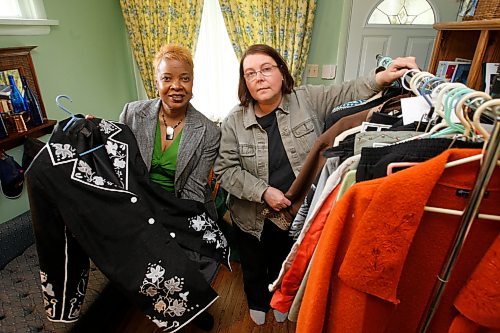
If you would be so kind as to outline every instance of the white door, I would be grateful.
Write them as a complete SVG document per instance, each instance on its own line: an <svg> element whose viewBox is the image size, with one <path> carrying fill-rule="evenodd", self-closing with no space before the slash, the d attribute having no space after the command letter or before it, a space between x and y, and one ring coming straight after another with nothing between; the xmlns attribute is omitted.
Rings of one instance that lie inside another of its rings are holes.
<svg viewBox="0 0 500 333"><path fill-rule="evenodd" d="M380 54L394 58L400 56L415 56L420 68L427 70L432 52L436 32L431 25L436 22L442 22L455 21L459 8L459 0L352 0L349 30L347 41L347 49L344 74L344 80L350 80L369 73L376 65L376 55ZM375 22L387 22L386 24L374 23Z"/></svg>

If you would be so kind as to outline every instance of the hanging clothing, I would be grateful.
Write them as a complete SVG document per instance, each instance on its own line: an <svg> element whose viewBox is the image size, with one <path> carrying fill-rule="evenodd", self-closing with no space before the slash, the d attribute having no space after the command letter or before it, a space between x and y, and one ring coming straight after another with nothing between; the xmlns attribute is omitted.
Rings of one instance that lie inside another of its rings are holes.
<svg viewBox="0 0 500 333"><path fill-rule="evenodd" d="M468 199L458 194L470 191L477 175L478 163L469 163L443 170L448 161L478 154L482 151L467 149L450 149L430 160L386 177L355 184L339 201L326 223L317 248L299 315L296 332L415 332L417 328L450 245L453 240L460 217L444 214L424 212L424 205L462 210ZM456 314L451 310L457 293L465 285L478 263L499 234L500 227L496 221L478 219L473 225L446 289L428 332L447 332ZM500 215L500 175L497 171L491 179L479 211L486 214Z"/></svg>
<svg viewBox="0 0 500 333"><path fill-rule="evenodd" d="M361 158L357 167L356 182L359 182L376 178L385 177L387 174L387 167L390 163L403 161L408 162L423 162L440 154L452 146L456 148L480 148L484 145L481 143L448 139L446 138L439 138L435 139L422 139L409 141L399 144L376 148L368 147L361 148Z"/></svg>
<svg viewBox="0 0 500 333"><path fill-rule="evenodd" d="M304 236L302 240L296 249L290 266L282 278L280 286L274 293L270 303L272 308L284 313L289 312L290 308L301 282L320 236L327 218L331 210L338 192L339 186L337 185L333 191L328 196Z"/></svg>
<svg viewBox="0 0 500 333"><path fill-rule="evenodd" d="M498 284L500 280L500 270L498 266L500 259L500 236L497 236L494 242L483 257L465 286L461 290L454 302L454 306L460 313L456 316L451 325L449 333L472 333L480 331L482 326L500 330L500 295L498 292Z"/></svg>
<svg viewBox="0 0 500 333"><path fill-rule="evenodd" d="M200 273L197 264L188 259L183 248L214 258L228 265L229 252L226 239L213 220L209 219L202 202L179 199L151 181L133 134L126 125L99 119L88 120L78 119L66 133L63 129L68 120L59 122L48 142L35 159L26 175L31 212L40 264L42 287L47 316L52 321L68 322L77 320L86 288L90 258L103 273L135 302L153 322L167 332L175 332L203 311L218 297ZM105 145L93 151L89 149Z"/></svg>
<svg viewBox="0 0 500 333"><path fill-rule="evenodd" d="M275 290L281 282L285 274L290 268L294 260L298 250L309 229L321 210L325 209L329 211L333 205L333 201L327 204L327 200L331 194L339 184L343 175L352 168L356 168L359 156L353 156L337 167L329 172L329 168L325 168L322 173L327 178L323 187L315 193L314 204L304 222L297 239L283 263L279 274L274 282L269 287L270 290ZM329 165L331 160L328 160L325 166Z"/></svg>
<svg viewBox="0 0 500 333"><path fill-rule="evenodd" d="M292 201L292 205L281 211L288 217L293 220L304 200L311 186L320 173L327 159L322 153L332 145L336 137L344 131L359 125L365 120L370 111L369 109L343 118L316 139L307 156L304 162L300 172L294 182L285 194L288 199Z"/></svg>

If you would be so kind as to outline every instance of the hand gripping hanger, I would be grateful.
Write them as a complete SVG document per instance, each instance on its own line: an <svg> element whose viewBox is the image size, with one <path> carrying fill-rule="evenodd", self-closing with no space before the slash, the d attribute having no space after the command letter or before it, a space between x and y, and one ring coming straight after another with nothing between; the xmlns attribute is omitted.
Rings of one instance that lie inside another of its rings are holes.
<svg viewBox="0 0 500 333"><path fill-rule="evenodd" d="M444 265L439 275L434 289L426 310L420 322L419 332L422 333L426 332L439 305L440 300L457 260L472 224L477 215L480 204L485 192L490 179L496 167L500 152L500 100L490 100L484 103L476 110L479 114L489 107L493 110L493 114L495 121L493 129L485 150L484 158L467 206L462 216L459 228L455 237L455 239Z"/></svg>

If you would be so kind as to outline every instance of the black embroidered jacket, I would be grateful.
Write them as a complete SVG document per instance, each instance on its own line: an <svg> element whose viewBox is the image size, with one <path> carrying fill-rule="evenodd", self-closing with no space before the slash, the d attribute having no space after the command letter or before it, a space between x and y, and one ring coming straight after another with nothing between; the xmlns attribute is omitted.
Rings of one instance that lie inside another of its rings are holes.
<svg viewBox="0 0 500 333"><path fill-rule="evenodd" d="M153 322L168 332L175 332L204 310L218 297L199 272L197 264L186 258L182 246L222 261L227 265L229 256L227 242L215 223L204 211L204 205L195 201L178 199L150 181L147 169L140 155L134 136L126 125L99 119L88 120L78 119L68 130L62 131L68 120L60 122L56 127L49 141L36 157L26 174L27 186L40 264L42 286L46 311L50 321L77 321L87 283L90 258L109 279L120 287L139 305Z"/></svg>

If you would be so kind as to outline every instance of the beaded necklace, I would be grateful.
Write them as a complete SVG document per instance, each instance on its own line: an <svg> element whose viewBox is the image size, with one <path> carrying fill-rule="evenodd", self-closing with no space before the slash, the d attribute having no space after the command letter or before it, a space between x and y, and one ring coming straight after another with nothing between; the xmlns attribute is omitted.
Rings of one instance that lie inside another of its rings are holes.
<svg viewBox="0 0 500 333"><path fill-rule="evenodd" d="M173 140L174 136L174 132L176 128L180 125L183 120L184 120L185 116L180 120L179 121L176 125L172 126L168 125L165 118L164 112L161 112L163 121L166 127L166 134L165 139L171 141L169 140Z"/></svg>

